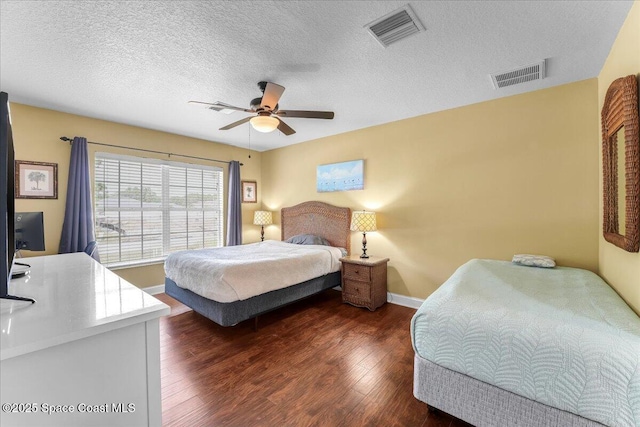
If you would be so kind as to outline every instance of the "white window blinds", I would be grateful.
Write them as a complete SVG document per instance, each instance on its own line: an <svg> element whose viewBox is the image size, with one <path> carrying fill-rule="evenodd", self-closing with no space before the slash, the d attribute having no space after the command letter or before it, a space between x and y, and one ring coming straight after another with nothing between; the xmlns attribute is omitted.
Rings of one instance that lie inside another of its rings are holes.
<svg viewBox="0 0 640 427"><path fill-rule="evenodd" d="M108 266L114 267L161 261L170 253L179 250L223 246L222 213L223 179L222 168L102 153L95 153L94 191L96 226L96 235L102 263Z"/></svg>

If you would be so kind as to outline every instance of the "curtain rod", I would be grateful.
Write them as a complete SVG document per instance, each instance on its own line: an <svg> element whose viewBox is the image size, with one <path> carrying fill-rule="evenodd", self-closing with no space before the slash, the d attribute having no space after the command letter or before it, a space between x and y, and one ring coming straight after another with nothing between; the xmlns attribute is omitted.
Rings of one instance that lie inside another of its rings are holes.
<svg viewBox="0 0 640 427"><path fill-rule="evenodd" d="M168 155L169 157L173 156L194 159L216 162L229 164L231 161L226 161L195 156L176 154L166 152L144 149L128 147L110 144L87 141L88 144L119 148L123 149L139 151L152 153L159 154ZM73 140L74 139L63 136L59 139L72 144ZM243 162L239 164L243 167Z"/></svg>

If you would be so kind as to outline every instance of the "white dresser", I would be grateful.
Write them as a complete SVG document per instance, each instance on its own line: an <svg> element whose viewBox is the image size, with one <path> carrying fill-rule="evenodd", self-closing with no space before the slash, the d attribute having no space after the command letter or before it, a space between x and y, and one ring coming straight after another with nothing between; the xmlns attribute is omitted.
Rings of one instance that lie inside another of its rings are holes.
<svg viewBox="0 0 640 427"><path fill-rule="evenodd" d="M10 281L9 292L14 295L34 298L37 303L1 300L0 322L1 330L0 355L0 426L161 426L161 401L159 335L159 318L171 312L168 306L122 279L83 253L18 259L31 265L30 275Z"/></svg>

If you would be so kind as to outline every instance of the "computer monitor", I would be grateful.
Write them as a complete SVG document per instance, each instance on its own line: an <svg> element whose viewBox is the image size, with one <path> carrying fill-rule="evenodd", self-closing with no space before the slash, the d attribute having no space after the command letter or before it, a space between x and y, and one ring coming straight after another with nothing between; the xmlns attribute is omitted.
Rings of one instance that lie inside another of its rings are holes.
<svg viewBox="0 0 640 427"><path fill-rule="evenodd" d="M43 212L15 212L15 242L16 250L45 251L44 233Z"/></svg>

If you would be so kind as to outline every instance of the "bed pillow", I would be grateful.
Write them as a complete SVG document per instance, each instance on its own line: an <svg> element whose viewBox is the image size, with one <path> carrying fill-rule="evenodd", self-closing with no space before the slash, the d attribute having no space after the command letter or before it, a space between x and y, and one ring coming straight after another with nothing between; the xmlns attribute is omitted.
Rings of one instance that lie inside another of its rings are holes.
<svg viewBox="0 0 640 427"><path fill-rule="evenodd" d="M550 257L541 255L521 254L517 254L513 256L512 262L518 265L538 267L548 268L552 268L556 266L555 260Z"/></svg>
<svg viewBox="0 0 640 427"><path fill-rule="evenodd" d="M316 235L310 234L302 234L298 235L295 235L284 241L288 243L307 245L321 245L332 246L327 240L322 237Z"/></svg>

